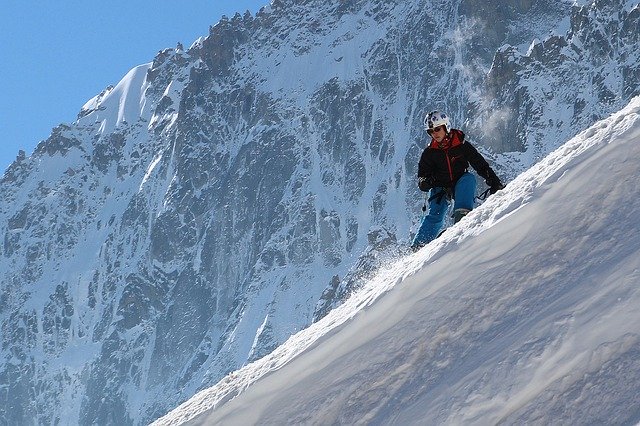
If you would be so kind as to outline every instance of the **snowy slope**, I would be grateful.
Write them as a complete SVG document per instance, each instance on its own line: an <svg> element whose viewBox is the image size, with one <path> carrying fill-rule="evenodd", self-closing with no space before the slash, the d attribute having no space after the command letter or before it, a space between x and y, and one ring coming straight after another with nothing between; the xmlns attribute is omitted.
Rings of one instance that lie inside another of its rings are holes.
<svg viewBox="0 0 640 426"><path fill-rule="evenodd" d="M637 219L640 203L637 173L640 160L640 98L635 98L626 108L582 132L517 179L438 240L404 260L392 265L340 308L291 339L267 357L245 367L158 420L155 424L178 424L190 419L197 424L374 423L491 424L499 423L624 424L640 421L640 225Z"/></svg>

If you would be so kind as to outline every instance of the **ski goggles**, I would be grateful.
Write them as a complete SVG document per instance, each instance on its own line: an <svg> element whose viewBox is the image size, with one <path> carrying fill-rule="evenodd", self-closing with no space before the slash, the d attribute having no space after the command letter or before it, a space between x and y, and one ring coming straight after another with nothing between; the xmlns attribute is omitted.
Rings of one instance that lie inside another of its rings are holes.
<svg viewBox="0 0 640 426"><path fill-rule="evenodd" d="M437 126L431 129L427 129L427 133L430 135L434 133L442 131L446 131L446 127L443 125L439 125L441 126Z"/></svg>

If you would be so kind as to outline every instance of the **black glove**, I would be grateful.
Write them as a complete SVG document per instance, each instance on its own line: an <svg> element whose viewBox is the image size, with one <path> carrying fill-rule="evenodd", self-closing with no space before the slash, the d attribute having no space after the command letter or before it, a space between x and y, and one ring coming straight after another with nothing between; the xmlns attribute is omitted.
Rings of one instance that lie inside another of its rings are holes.
<svg viewBox="0 0 640 426"><path fill-rule="evenodd" d="M498 191L504 189L505 187L497 176L494 176L487 179L486 178L486 182L490 189L490 194L494 194Z"/></svg>
<svg viewBox="0 0 640 426"><path fill-rule="evenodd" d="M434 185L434 178L432 177L419 177L418 180L418 185L420 190L426 192L428 192Z"/></svg>

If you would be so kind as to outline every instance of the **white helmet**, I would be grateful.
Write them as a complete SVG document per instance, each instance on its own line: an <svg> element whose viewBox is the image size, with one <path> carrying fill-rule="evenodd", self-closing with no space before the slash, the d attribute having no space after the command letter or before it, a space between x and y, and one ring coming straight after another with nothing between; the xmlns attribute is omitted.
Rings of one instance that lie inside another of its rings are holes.
<svg viewBox="0 0 640 426"><path fill-rule="evenodd" d="M431 111L425 116L424 123L425 130L428 131L436 127L444 125L447 133L451 130L451 126L449 118L445 113L437 111Z"/></svg>

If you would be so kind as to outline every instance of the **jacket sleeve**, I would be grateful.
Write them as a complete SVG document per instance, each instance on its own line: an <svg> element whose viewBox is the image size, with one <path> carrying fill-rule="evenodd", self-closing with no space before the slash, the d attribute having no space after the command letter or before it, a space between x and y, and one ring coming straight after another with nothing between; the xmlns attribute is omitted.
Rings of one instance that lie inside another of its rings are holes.
<svg viewBox="0 0 640 426"><path fill-rule="evenodd" d="M428 177L432 174L431 169L430 163L428 158L427 149L425 149L422 153L419 161L418 168L418 178L423 177Z"/></svg>
<svg viewBox="0 0 640 426"><path fill-rule="evenodd" d="M431 165L427 149L425 149L422 154L418 166L418 186L421 191L427 192L434 186L435 182Z"/></svg>
<svg viewBox="0 0 640 426"><path fill-rule="evenodd" d="M469 162L476 172L483 178L488 182L500 182L500 180L495 173L488 163L480 153L468 142L464 142L465 154Z"/></svg>

